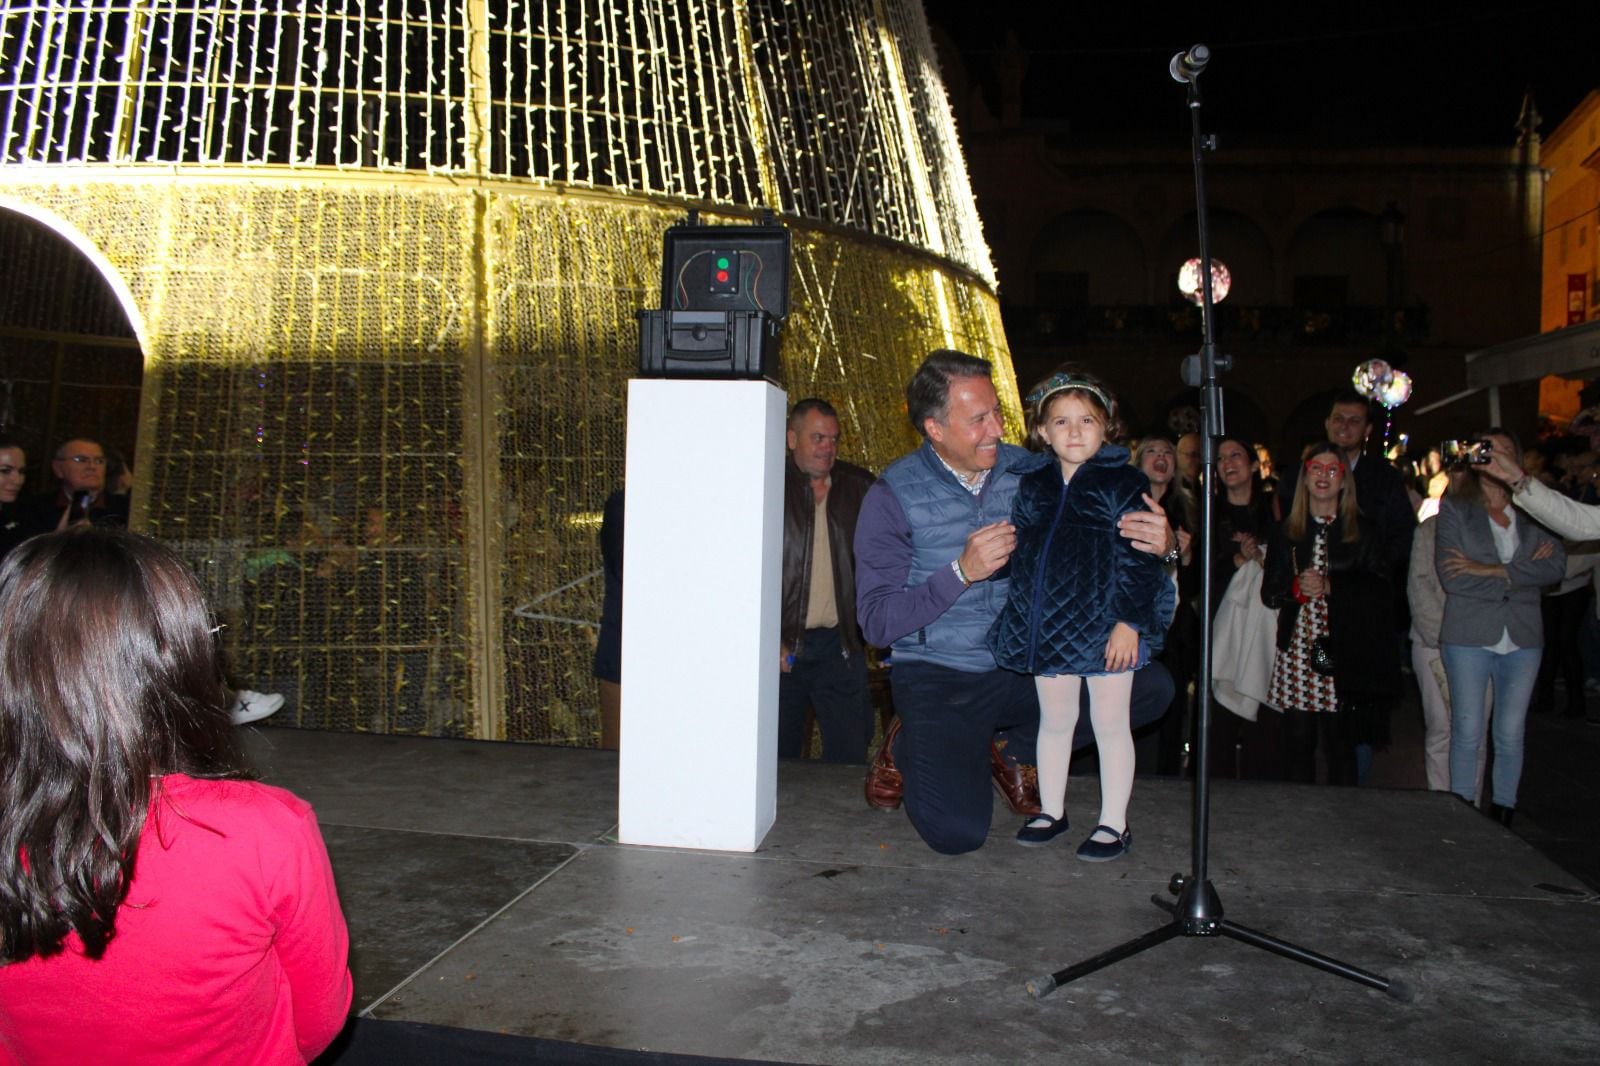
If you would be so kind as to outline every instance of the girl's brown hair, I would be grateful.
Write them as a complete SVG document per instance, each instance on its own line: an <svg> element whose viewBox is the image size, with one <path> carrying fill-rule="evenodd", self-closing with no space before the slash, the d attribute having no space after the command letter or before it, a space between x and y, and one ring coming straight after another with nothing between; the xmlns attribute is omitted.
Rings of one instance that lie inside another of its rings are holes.
<svg viewBox="0 0 1600 1066"><path fill-rule="evenodd" d="M1072 364L1064 365L1036 385L1025 398L1027 421L1027 446L1034 450L1043 450L1043 443L1039 433L1048 406L1058 397L1071 394L1077 395L1089 405L1101 422L1105 442L1120 443L1124 432L1115 396L1102 381Z"/></svg>

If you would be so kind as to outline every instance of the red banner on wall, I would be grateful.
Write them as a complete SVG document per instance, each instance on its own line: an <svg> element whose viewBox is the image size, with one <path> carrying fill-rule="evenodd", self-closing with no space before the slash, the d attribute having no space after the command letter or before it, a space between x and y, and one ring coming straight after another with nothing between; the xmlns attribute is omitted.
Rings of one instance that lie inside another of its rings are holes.
<svg viewBox="0 0 1600 1066"><path fill-rule="evenodd" d="M1586 321L1588 286L1588 277L1586 273L1569 273L1567 285L1567 325L1581 324Z"/></svg>

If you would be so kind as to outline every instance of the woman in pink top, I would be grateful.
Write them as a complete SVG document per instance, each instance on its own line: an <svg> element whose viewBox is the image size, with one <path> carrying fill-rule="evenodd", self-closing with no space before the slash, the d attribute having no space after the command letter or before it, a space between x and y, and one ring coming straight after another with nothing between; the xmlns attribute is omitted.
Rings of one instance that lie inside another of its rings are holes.
<svg viewBox="0 0 1600 1066"><path fill-rule="evenodd" d="M211 622L195 579L173 553L150 539L111 529L85 528L37 537L14 549L0 567L0 901L0 1063L302 1063L314 1058L341 1031L351 999L347 933L323 841L309 805L285 791L248 780L231 726Z"/></svg>

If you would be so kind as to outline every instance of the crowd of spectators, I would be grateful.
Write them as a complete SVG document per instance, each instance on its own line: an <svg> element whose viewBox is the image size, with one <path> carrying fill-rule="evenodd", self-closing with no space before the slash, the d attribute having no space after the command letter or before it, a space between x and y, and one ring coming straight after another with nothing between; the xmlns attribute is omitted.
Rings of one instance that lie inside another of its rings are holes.
<svg viewBox="0 0 1600 1066"><path fill-rule="evenodd" d="M1364 398L1341 394L1330 403L1325 435L1275 470L1269 450L1244 438L1221 439L1209 486L1195 438L1150 434L1122 445L1115 398L1081 369L1058 370L1029 411L1044 456L1006 445L988 363L957 352L934 352L907 387L908 411L924 442L878 476L839 459L839 415L821 398L797 403L788 422L782 593L780 755L801 755L809 710L828 761L861 762L874 729L867 646L892 647L895 712L867 772L868 803L905 809L928 846L952 854L983 846L990 827L989 779L1025 822L1017 842L1042 847L1067 828L1064 776L1071 751L1091 744L1077 713L1083 697L1101 748L1101 821L1077 851L1092 862L1118 858L1130 848L1131 731L1160 729L1159 770L1189 772L1198 688L1216 675L1216 773L1313 783L1360 785L1404 692L1400 661L1406 644L1424 718L1426 779L1509 825L1516 810L1527 712L1585 717L1584 693L1600 673L1600 458L1588 433L1544 437L1529 448L1493 426L1402 468L1371 441L1375 421ZM0 755L7 763L0 851L0 1032L26 1055L93 1049L136 1060L174 1045L269 1047L281 1061L309 1061L336 1036L351 1000L347 936L325 849L309 806L288 793L249 781L232 728L282 696L228 690L200 585L170 548L126 531L132 471L98 441L78 436L54 450L46 491L24 496L27 456L19 442L0 438L0 693ZM402 533L380 507L359 512L359 545L336 544L309 514L290 514L295 540L247 559L246 639L268 640L274 610L309 619L314 641L327 585L344 580L373 625L413 636L429 627L426 567L382 555ZM608 630L620 617L622 493L607 504ZM602 740L619 743L617 647L603 633L595 673L614 688ZM1222 635L1209 673L1197 661L1197 634L1208 612ZM1203 556L1200 501L1213 492L1217 534ZM428 671L420 649L396 657L401 679ZM1098 581L1095 597L1038 594ZM179 1030L136 1025L149 1016L170 1019Z"/></svg>
<svg viewBox="0 0 1600 1066"><path fill-rule="evenodd" d="M1600 576L1600 544L1585 527L1567 536L1521 505L1530 485L1575 508L1600 504L1600 408L1584 412L1566 435L1547 432L1525 449L1513 434L1494 426L1465 434L1457 448L1430 448L1417 459L1391 459L1371 437L1375 420L1365 399L1347 393L1330 404L1326 443L1307 445L1273 491L1258 473L1270 458L1261 446L1231 439L1220 442L1216 486L1219 533L1212 563L1218 589L1211 604L1220 632L1216 673L1226 680L1214 718L1213 772L1234 776L1355 784L1367 778L1373 749L1387 744L1391 719L1408 688L1419 696L1424 730L1422 769L1429 788L1454 792L1509 825L1516 805L1526 713L1600 721L1586 711L1585 691L1600 687L1600 623L1595 592ZM1277 615L1278 645L1269 682L1250 681L1252 650L1238 644L1251 629L1233 615L1254 609L1249 597L1226 595L1259 562L1264 569L1259 602ZM1355 523L1340 536L1307 537L1299 507L1325 496L1326 529L1341 525L1353 485ZM1409 677L1402 681L1396 660L1408 645ZM1308 709L1320 716L1313 730L1305 722Z"/></svg>

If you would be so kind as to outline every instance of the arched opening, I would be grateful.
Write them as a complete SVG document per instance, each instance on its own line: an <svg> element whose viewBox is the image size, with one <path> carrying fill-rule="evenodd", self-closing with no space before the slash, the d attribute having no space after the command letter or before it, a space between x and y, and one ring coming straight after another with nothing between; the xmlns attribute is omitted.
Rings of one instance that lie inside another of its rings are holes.
<svg viewBox="0 0 1600 1066"><path fill-rule="evenodd" d="M1148 278L1145 251L1137 233L1124 221L1105 211L1087 210L1064 213L1042 229L1031 253L1030 274L1034 288L1034 303L1041 307L1055 308L1145 305L1148 301Z"/></svg>
<svg viewBox="0 0 1600 1066"><path fill-rule="evenodd" d="M1328 310L1360 306L1381 306L1385 301L1387 262L1380 239L1377 216L1354 209L1336 209L1315 214L1302 223L1291 240L1287 258L1294 307Z"/></svg>
<svg viewBox="0 0 1600 1066"><path fill-rule="evenodd" d="M0 314L0 433L25 447L29 466L24 496L52 493L58 489L49 463L59 443L83 436L102 442L114 469L119 458L131 476L138 467L138 432L144 357L135 324L129 319L127 292L107 269L57 229L36 218L0 205Z"/></svg>
<svg viewBox="0 0 1600 1066"><path fill-rule="evenodd" d="M1229 435L1271 445L1274 441L1274 421L1255 399L1235 388L1226 393L1226 429ZM1198 390L1186 389L1170 396L1150 425L1150 431L1169 434L1175 437L1190 432L1197 432L1202 425Z"/></svg>

